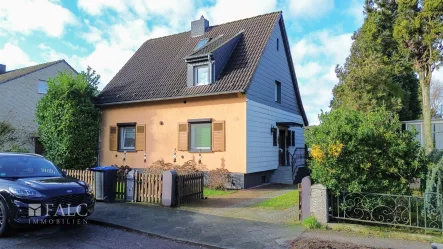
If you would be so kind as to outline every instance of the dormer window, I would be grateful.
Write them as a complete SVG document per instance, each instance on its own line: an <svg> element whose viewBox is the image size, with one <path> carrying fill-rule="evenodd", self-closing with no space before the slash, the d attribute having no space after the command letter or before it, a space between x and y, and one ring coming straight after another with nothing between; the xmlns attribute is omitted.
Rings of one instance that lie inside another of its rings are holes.
<svg viewBox="0 0 443 249"><path fill-rule="evenodd" d="M194 69L194 86L204 85L208 85L209 83L209 69L208 65L203 65L201 66L195 66Z"/></svg>
<svg viewBox="0 0 443 249"><path fill-rule="evenodd" d="M197 44L194 49L194 51L195 51L201 48L208 43L209 39L210 38L204 38L206 39L201 39Z"/></svg>

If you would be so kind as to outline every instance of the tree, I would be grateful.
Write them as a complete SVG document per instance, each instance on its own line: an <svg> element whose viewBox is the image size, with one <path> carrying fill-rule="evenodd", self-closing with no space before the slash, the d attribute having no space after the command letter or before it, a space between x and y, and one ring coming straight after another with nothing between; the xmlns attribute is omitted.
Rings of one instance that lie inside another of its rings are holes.
<svg viewBox="0 0 443 249"><path fill-rule="evenodd" d="M82 75L84 75L90 85L91 86L95 89L94 94L96 97L99 93L98 86L100 83L100 75L95 72L97 71L93 70L89 65L86 72L84 71L81 72Z"/></svg>
<svg viewBox="0 0 443 249"><path fill-rule="evenodd" d="M90 85L84 74L79 74L75 76L71 74L59 73L56 77L48 81L48 90L46 95L38 102L36 115L39 128L40 140L45 148L45 156L59 166L68 169L83 169L96 165L97 160L100 112L94 105L93 101L95 94L95 88Z"/></svg>
<svg viewBox="0 0 443 249"><path fill-rule="evenodd" d="M351 110L340 107L333 110L329 113L321 113L320 118L320 125L310 128L306 135L306 140L311 149L311 159L310 164L311 176L315 182L323 184L337 194L342 191L355 192L367 192L401 194L406 194L410 192L409 184L417 177L422 177L424 164L420 160L420 145L414 138L413 134L407 131L401 131L401 124L397 114L381 109L365 113L361 111Z"/></svg>
<svg viewBox="0 0 443 249"><path fill-rule="evenodd" d="M431 82L431 93L430 97L431 103L431 116L434 117L439 118L443 117L443 85L441 81L434 80L432 81Z"/></svg>
<svg viewBox="0 0 443 249"><path fill-rule="evenodd" d="M15 130L12 126L8 121L0 121L0 151L6 150L5 149L6 144L7 144L16 140L15 134Z"/></svg>
<svg viewBox="0 0 443 249"><path fill-rule="evenodd" d="M394 27L394 37L399 44L402 54L409 60L413 62L413 66L418 76L421 90L423 121L423 130L426 154L430 154L434 147L432 135L430 95L430 84L433 71L440 66L443 59L443 1L439 0L397 0L398 6L397 14Z"/></svg>
<svg viewBox="0 0 443 249"><path fill-rule="evenodd" d="M363 26L351 37L354 41L351 48L351 53L342 67L337 66L336 73L340 83L333 89L334 97L332 104L332 108L342 107L369 112L383 106L388 110L399 114L401 120L417 119L420 112L418 97L418 82L416 78L410 62L402 59L400 55L398 43L393 38L393 25L397 8L397 4L393 1L389 0L367 0L365 4L365 13L366 17Z"/></svg>

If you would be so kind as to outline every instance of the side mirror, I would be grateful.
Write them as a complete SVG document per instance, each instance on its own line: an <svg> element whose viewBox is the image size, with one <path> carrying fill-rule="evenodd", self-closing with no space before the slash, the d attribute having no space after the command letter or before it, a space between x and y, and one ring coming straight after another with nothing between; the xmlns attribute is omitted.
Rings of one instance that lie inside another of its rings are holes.
<svg viewBox="0 0 443 249"><path fill-rule="evenodd" d="M68 175L66 171L64 170L62 170L63 175L66 176Z"/></svg>

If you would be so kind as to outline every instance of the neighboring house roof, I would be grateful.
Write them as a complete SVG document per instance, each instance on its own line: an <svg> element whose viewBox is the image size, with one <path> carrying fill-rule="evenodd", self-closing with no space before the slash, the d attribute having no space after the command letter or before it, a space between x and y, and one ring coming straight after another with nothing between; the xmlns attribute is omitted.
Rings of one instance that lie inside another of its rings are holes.
<svg viewBox="0 0 443 249"><path fill-rule="evenodd" d="M97 105L110 105L171 99L222 94L240 92L245 92L248 88L267 43L275 26L281 18L282 13L280 11L209 27L203 35L196 37L191 37L190 31L159 38L152 39L145 42L100 93L96 100ZM191 87L187 87L187 64L184 60L208 54L236 37L240 38L226 65L214 84ZM304 121L308 124L302 105L297 83L293 82ZM193 50L200 39L211 38L206 45L196 51ZM286 47L289 53L289 46L286 41ZM292 72L294 65L290 65Z"/></svg>
<svg viewBox="0 0 443 249"><path fill-rule="evenodd" d="M57 61L49 62L36 65L28 67L8 71L2 74L0 74L0 84L6 83L7 82L24 76L46 68L54 65L60 63L65 63L69 66L70 66L72 70L77 73L77 71L71 67L65 60L59 60Z"/></svg>
<svg viewBox="0 0 443 249"><path fill-rule="evenodd" d="M421 123L424 121L419 119L418 120L414 120L402 121L402 123ZM443 118L433 118L432 117L431 122L443 122Z"/></svg>

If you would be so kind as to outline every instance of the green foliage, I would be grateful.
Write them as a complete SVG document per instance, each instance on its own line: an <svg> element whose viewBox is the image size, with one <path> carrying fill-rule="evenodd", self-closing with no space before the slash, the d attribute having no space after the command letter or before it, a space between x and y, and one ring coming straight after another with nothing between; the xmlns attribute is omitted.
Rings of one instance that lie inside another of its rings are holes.
<svg viewBox="0 0 443 249"><path fill-rule="evenodd" d="M333 89L334 97L332 104L332 108L344 107L365 112L369 112L383 106L388 110L399 114L401 120L408 120L418 118L420 111L418 96L418 82L414 74L411 62L406 60L400 55L398 43L393 38L393 25L397 8L395 1L385 0L367 0L365 7L366 18L363 25L353 36L354 41L351 48L351 53L342 67L337 67L336 72L339 79L339 84Z"/></svg>
<svg viewBox="0 0 443 249"><path fill-rule="evenodd" d="M312 216L308 216L304 221L303 219L302 226L305 227L307 229L317 229L321 228L321 224L318 222L316 218Z"/></svg>
<svg viewBox="0 0 443 249"><path fill-rule="evenodd" d="M307 133L307 142L311 148L312 159L310 163L311 175L314 181L324 185L336 193L343 191L354 192L368 192L401 194L410 192L409 184L415 177L419 177L422 172L423 165L420 161L420 146L409 131L401 131L401 124L397 115L382 109L366 113L343 108L339 108L320 115L320 125L311 128Z"/></svg>
<svg viewBox="0 0 443 249"><path fill-rule="evenodd" d="M82 74L75 76L71 74L60 73L55 78L48 81L48 93L38 102L36 115L39 128L40 140L45 148L45 156L59 166L65 169L84 169L96 165L96 155L97 157L100 112L94 105L93 100L96 89L88 83L86 77Z"/></svg>
<svg viewBox="0 0 443 249"><path fill-rule="evenodd" d="M439 0L397 0L398 6L394 27L394 39L401 45L400 50L405 58L413 62L413 66L419 78L422 96L422 102L423 118L424 122L423 127L424 140L427 154L431 153L433 149L431 118L430 91L430 85L433 71L439 67L442 63L443 57L443 1Z"/></svg>
<svg viewBox="0 0 443 249"><path fill-rule="evenodd" d="M12 142L16 140L15 134L15 130L12 126L8 121L0 121L0 151L4 150L6 144Z"/></svg>
<svg viewBox="0 0 443 249"><path fill-rule="evenodd" d="M85 71L82 71L81 73L87 80L90 85L94 89L94 93L95 97L99 93L98 86L99 85L101 76L100 75L96 73L96 71L89 66L88 65L86 73Z"/></svg>
<svg viewBox="0 0 443 249"><path fill-rule="evenodd" d="M15 144L13 145L8 149L7 148L6 152L23 153L27 153L31 152L27 149L19 146Z"/></svg>

